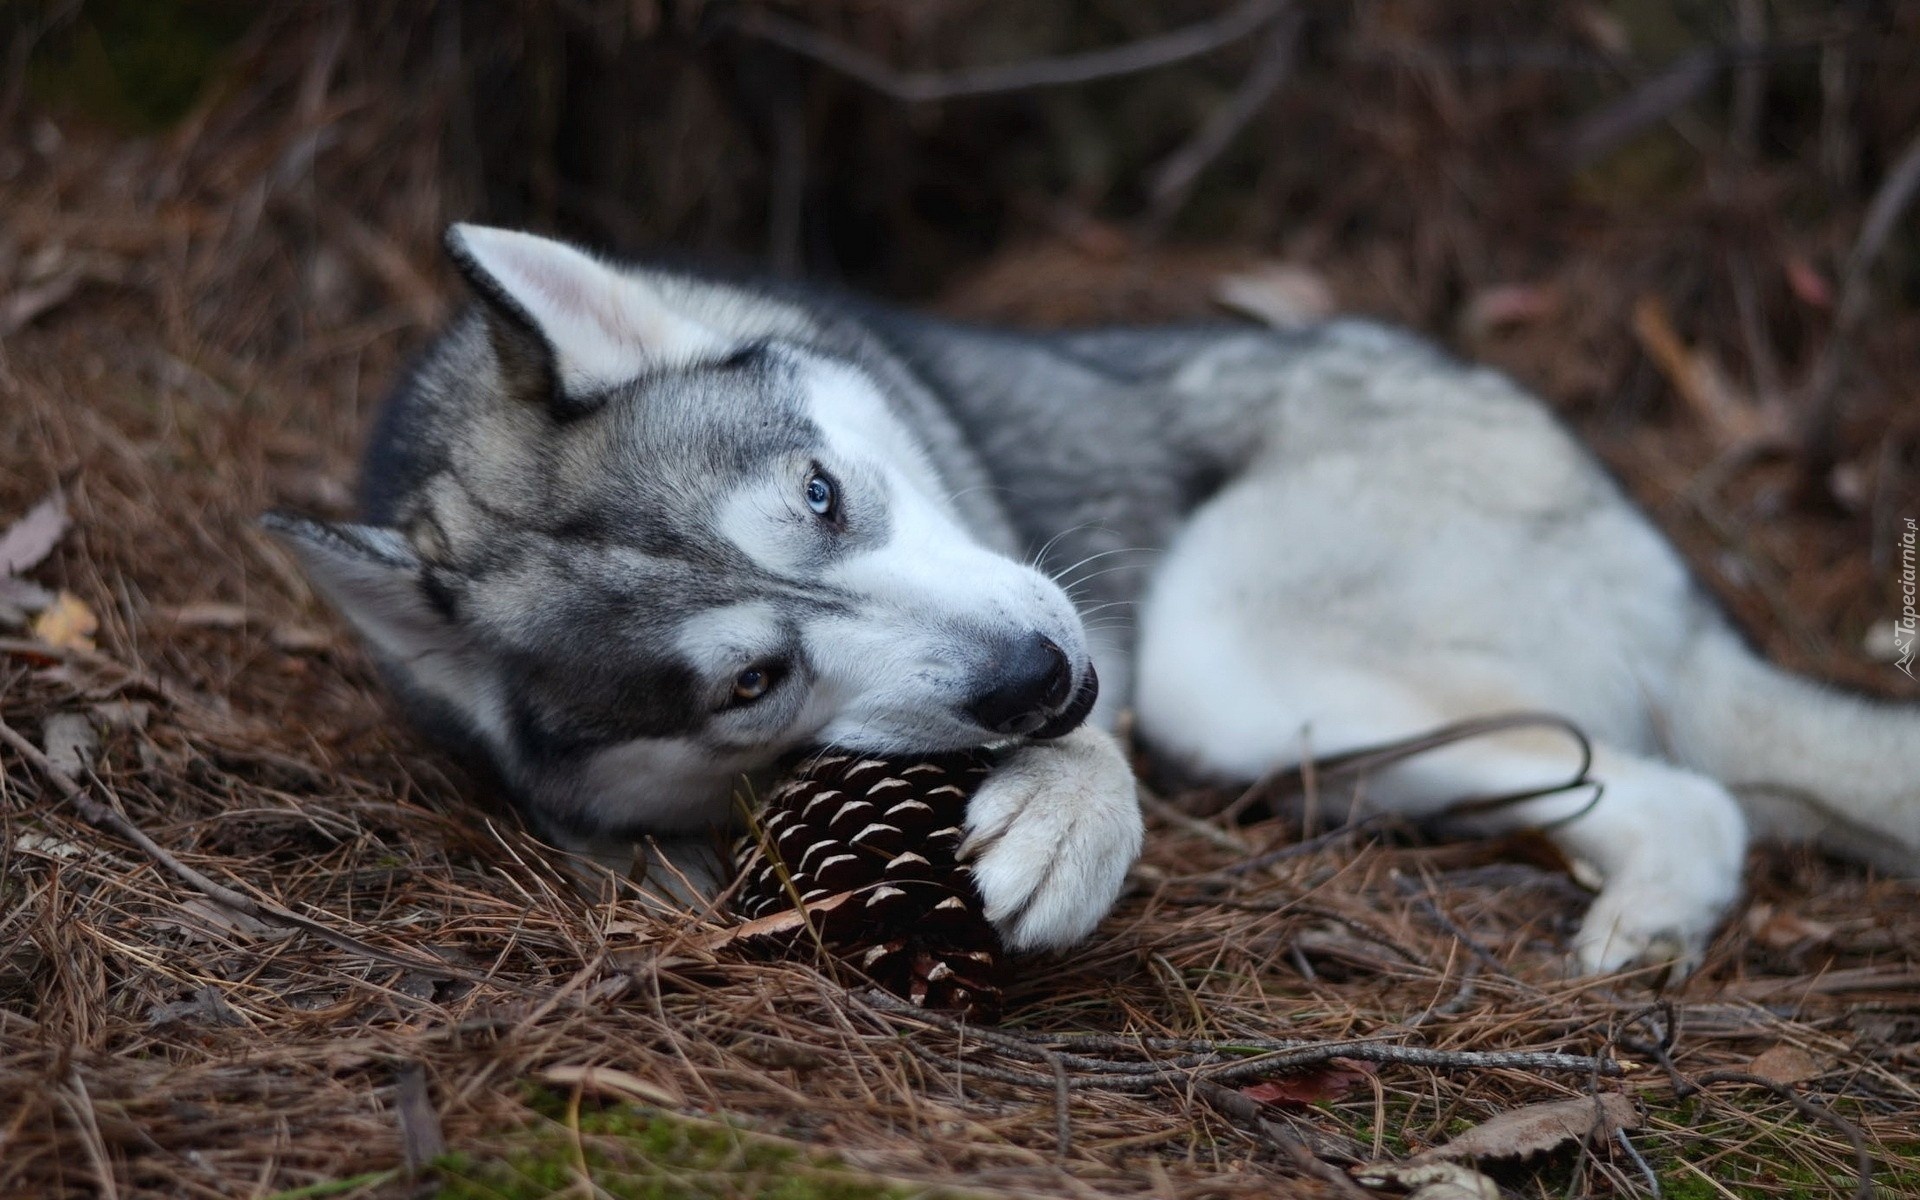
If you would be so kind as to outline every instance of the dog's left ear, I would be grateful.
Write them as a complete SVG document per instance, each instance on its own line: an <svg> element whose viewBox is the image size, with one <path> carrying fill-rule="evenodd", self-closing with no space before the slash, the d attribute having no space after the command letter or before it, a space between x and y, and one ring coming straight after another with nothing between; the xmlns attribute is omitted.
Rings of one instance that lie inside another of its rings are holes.
<svg viewBox="0 0 1920 1200"><path fill-rule="evenodd" d="M465 648L452 622L431 604L422 585L422 563L399 531L375 526L327 523L275 510L262 517L262 525L297 555L309 578L326 598L382 655L402 663L431 655L457 655Z"/></svg>
<svg viewBox="0 0 1920 1200"><path fill-rule="evenodd" d="M723 340L710 329L674 310L643 277L604 262L572 246L532 234L468 224L451 225L444 239L449 253L487 307L490 331L510 388L565 412L583 410L605 391L663 363L688 361L722 351Z"/></svg>

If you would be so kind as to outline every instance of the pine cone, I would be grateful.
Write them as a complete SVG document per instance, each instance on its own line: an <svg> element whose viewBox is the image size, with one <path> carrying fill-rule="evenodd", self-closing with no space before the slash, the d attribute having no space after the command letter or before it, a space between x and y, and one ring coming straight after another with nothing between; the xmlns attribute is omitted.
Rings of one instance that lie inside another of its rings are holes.
<svg viewBox="0 0 1920 1200"><path fill-rule="evenodd" d="M993 766L985 751L964 751L912 759L879 759L839 752L808 756L773 790L761 814L761 827L735 847L742 875L733 905L741 915L770 929L767 948L783 951L811 943L797 920L782 921L801 904L824 946L877 984L924 1007L990 1016L1000 1004L1000 940L985 918L970 868L958 860L967 803Z"/></svg>

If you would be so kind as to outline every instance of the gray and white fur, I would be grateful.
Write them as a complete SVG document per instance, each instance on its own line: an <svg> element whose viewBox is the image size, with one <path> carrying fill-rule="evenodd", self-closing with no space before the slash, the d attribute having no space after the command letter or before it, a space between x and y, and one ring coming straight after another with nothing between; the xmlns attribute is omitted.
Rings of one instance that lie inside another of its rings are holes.
<svg viewBox="0 0 1920 1200"><path fill-rule="evenodd" d="M1540 404L1497 373L1459 364L1408 335L1350 320L1289 333L1243 327L1019 335L966 328L819 295L615 263L534 235L456 225L447 243L481 300L435 344L385 408L366 462L364 525L270 518L325 594L358 628L410 713L445 742L491 766L544 835L584 850L651 835L693 835L729 820L736 781L811 743L884 753L1006 743L1011 753L969 809L969 845L989 914L1015 948L1060 947L1084 937L1113 903L1142 841L1134 780L1109 726L1129 706L1145 744L1191 771L1236 780L1493 712L1549 709L1591 736L1602 793L1555 794L1480 814L1475 830L1539 827L1605 881L1572 946L1581 967L1600 972L1653 956L1690 960L1736 896L1749 832L1814 839L1901 870L1920 864L1920 712L1841 695L1778 670L1748 650L1655 529ZM1550 787L1570 766L1564 739L1516 731L1435 752L1376 775L1364 793L1372 805L1429 817L1459 798Z"/></svg>

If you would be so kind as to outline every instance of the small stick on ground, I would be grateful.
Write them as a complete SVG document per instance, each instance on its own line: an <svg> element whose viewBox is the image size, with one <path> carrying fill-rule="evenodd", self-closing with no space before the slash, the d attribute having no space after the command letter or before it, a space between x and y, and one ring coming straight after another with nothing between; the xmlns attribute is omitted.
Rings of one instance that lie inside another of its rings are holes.
<svg viewBox="0 0 1920 1200"><path fill-rule="evenodd" d="M1178 1040L1180 1047L1203 1061L1186 1058L1176 1062L1122 1061L1061 1054L1034 1044L1046 1040L1037 1034L1024 1039L1007 1032L973 1026L880 993L868 993L862 999L874 1009L916 1017L950 1032L962 1032L983 1045L1027 1061L1071 1067L1078 1071L1067 1080L1073 1089L1143 1091L1164 1086L1189 1087L1197 1080L1218 1084L1273 1075L1344 1058L1375 1063L1426 1067L1442 1070L1484 1070L1511 1069L1541 1073L1621 1076L1628 1068L1610 1059L1550 1052L1502 1051L1447 1051L1366 1040L1299 1042L1263 1048L1256 1042L1211 1042ZM918 1057L949 1070L960 1067L972 1075L1025 1086L1054 1087L1057 1076L988 1066L940 1053L908 1037L905 1045ZM1150 1047L1156 1039L1142 1039Z"/></svg>

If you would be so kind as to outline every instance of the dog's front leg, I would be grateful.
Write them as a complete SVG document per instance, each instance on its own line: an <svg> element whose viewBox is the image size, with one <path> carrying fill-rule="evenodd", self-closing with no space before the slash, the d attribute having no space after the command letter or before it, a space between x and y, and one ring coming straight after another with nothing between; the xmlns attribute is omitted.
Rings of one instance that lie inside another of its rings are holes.
<svg viewBox="0 0 1920 1200"><path fill-rule="evenodd" d="M1012 950L1036 950L1066 947L1085 938L1116 901L1128 870L1140 853L1143 831L1135 781L1123 751L1111 735L1088 724L1058 739L1023 744L990 776L970 803L962 855L972 863L987 915Z"/></svg>

